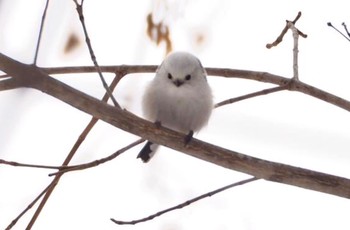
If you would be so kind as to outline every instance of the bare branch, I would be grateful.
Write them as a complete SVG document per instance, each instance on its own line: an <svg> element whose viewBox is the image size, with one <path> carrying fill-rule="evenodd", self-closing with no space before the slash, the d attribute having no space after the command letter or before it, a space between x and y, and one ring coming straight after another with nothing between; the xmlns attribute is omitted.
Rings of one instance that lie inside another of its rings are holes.
<svg viewBox="0 0 350 230"><path fill-rule="evenodd" d="M266 46L266 48L270 49L271 48L278 45L281 41L282 42L284 36L287 32L289 28L288 23L289 21L287 20L286 26L284 28L281 33L273 43L268 43ZM294 20L290 22L294 25L295 25L298 20L301 16L301 12L298 12L298 14ZM307 37L307 35L298 30L297 30L299 35L305 38Z"/></svg>
<svg viewBox="0 0 350 230"><path fill-rule="evenodd" d="M234 98L231 98L218 103L213 107L217 108L228 104L230 104L247 99L263 95L265 95L281 91L287 89L287 85L285 86L279 86L267 89L266 89L252 93Z"/></svg>
<svg viewBox="0 0 350 230"><path fill-rule="evenodd" d="M8 78L11 77L7 74L2 74L4 75L0 75L0 79Z"/></svg>
<svg viewBox="0 0 350 230"><path fill-rule="evenodd" d="M53 184L51 183L34 199L16 218L6 227L6 230L10 230L18 221L27 211L31 209L40 198L48 191Z"/></svg>
<svg viewBox="0 0 350 230"><path fill-rule="evenodd" d="M113 66L100 66L100 70L103 72L113 73L122 72L125 74L140 73L154 73L158 67L157 65L115 65ZM46 73L52 75L56 74L60 74L85 73L93 73L97 72L96 68L92 66L72 66L68 67L56 67L40 68Z"/></svg>
<svg viewBox="0 0 350 230"><path fill-rule="evenodd" d="M49 176L54 176L58 174L62 174L68 172L85 169L97 166L113 159L122 153L131 148L145 141L141 139L119 150L108 157L97 160L87 163L77 165L69 166L54 166L42 165L23 163L11 161L7 161L0 158L0 164L4 164L12 166L26 167L44 169L56 169L60 171L53 173L49 174ZM229 104L231 104L243 100L258 96L265 95L283 90L287 89L287 85L285 86L280 86L262 90L249 94L234 98L228 99L216 104L215 107L216 108Z"/></svg>
<svg viewBox="0 0 350 230"><path fill-rule="evenodd" d="M58 174L62 174L68 172L85 169L97 166L113 159L123 152L131 148L144 141L145 140L141 139L119 150L108 157L97 160L87 163L77 165L67 166L56 166L42 165L23 163L11 161L7 161L0 158L0 164L3 164L18 167L26 167L42 169L55 169L59 170L58 172L49 174L49 176L53 176ZM214 107L217 108L225 105L230 104L247 99L276 92L287 89L287 85L285 86L280 86L262 90L249 94L234 98L228 99L216 104ZM102 100L104 101L107 99L105 98ZM78 140L82 141L81 139Z"/></svg>
<svg viewBox="0 0 350 230"><path fill-rule="evenodd" d="M163 41L165 42L166 48L166 54L170 53L173 50L170 35L169 26L163 23L162 21L158 23L154 23L154 20L151 12L147 16L146 20L147 22L147 34L150 39L158 45Z"/></svg>
<svg viewBox="0 0 350 230"><path fill-rule="evenodd" d="M17 80L17 79L12 78L8 78L6 79L0 80L0 91L2 91L14 89L24 86L20 83L22 82Z"/></svg>
<svg viewBox="0 0 350 230"><path fill-rule="evenodd" d="M299 80L298 63L298 52L299 52L298 48L298 44L299 34L297 29L292 22L287 22L287 26L292 30L293 38L293 79L298 80Z"/></svg>
<svg viewBox="0 0 350 230"><path fill-rule="evenodd" d="M12 161L7 161L0 158L0 164L4 164L14 166L26 167L44 169L55 169L59 170L58 172L49 174L49 176L53 176L59 174L61 174L72 171L81 170L97 166L113 159L123 152L131 148L144 141L145 140L141 139L137 141L124 148L119 150L108 157L97 160L91 162L78 165L68 166L52 166L32 164L16 162ZM225 105L230 104L247 99L276 92L286 90L288 86L280 86L266 89L249 94L234 98L228 99L216 104L214 107L217 108Z"/></svg>
<svg viewBox="0 0 350 230"><path fill-rule="evenodd" d="M48 9L49 1L51 0L47 0L46 3L43 13L41 21L40 30L38 36L38 38L36 46L35 54L33 64L36 65L39 51L39 49L41 41L43 30L46 17L46 14Z"/></svg>
<svg viewBox="0 0 350 230"><path fill-rule="evenodd" d="M92 60L97 71L104 88L105 88L115 107L120 108L122 108L120 106L114 97L104 78L99 65L97 61L97 59L95 55L92 47L90 38L89 38L85 22L83 11L83 5L84 1L82 0L80 5L76 0L74 0L79 17L80 20L82 25L86 43L87 44L91 59Z"/></svg>
<svg viewBox="0 0 350 230"><path fill-rule="evenodd" d="M184 202L180 204L167 209L161 211L144 218L139 219L130 221L122 221L111 218L112 219L110 220L119 225L133 225L144 222L149 221L166 213L177 209L181 209L192 204L193 203L205 198L210 197L225 190L241 185L249 183L258 180L258 178L254 177L249 179L248 179L237 182L234 183L215 190L199 196L190 200Z"/></svg>
<svg viewBox="0 0 350 230"><path fill-rule="evenodd" d="M50 169L61 169L62 166L51 166L41 165L33 164L21 163L12 161L8 161L1 159L0 160L0 164L2 164L18 167L28 167L33 168Z"/></svg>
<svg viewBox="0 0 350 230"><path fill-rule="evenodd" d="M23 163L11 161L7 161L0 158L0 164L4 164L17 167L26 167L42 169L56 169L60 171L53 173L49 174L49 176L54 176L58 174L61 174L73 171L86 169L88 168L95 167L101 164L111 160L127 150L145 141L141 139L119 150L108 157L97 160L87 163L77 165L69 166L54 166L42 165ZM287 86L280 86L266 89L239 97L228 99L216 104L215 107L216 108L229 104L231 104L243 100L262 95L264 95L276 92L287 89ZM106 98L103 99L106 100Z"/></svg>
<svg viewBox="0 0 350 230"><path fill-rule="evenodd" d="M144 140L142 139L140 139L136 141L119 150L112 154L107 157L97 160L87 163L83 164L65 167L61 169L59 169L59 171L55 173L49 174L49 176L53 176L73 171L82 170L89 168L95 167L99 165L107 162L112 160L124 152L138 145L139 144L144 142Z"/></svg>
<svg viewBox="0 0 350 230"><path fill-rule="evenodd" d="M120 149L107 157L92 161L87 163L69 166L54 166L42 165L32 164L22 163L0 159L0 164L8 165L16 167L25 167L43 169L56 169L60 171L53 173L49 174L49 176L55 176L59 174L62 174L73 171L82 170L94 167L112 160L121 154L130 149L145 141L142 139L140 139Z"/></svg>
<svg viewBox="0 0 350 230"><path fill-rule="evenodd" d="M350 42L350 38L349 38L339 30L335 27L333 26L331 22L329 22L326 24L330 27L331 27L344 37L346 39Z"/></svg>
<svg viewBox="0 0 350 230"><path fill-rule="evenodd" d="M348 29L346 24L345 23L344 21L342 24L342 25L344 28L349 38L350 38L350 33Z"/></svg>
<svg viewBox="0 0 350 230"><path fill-rule="evenodd" d="M270 83L282 86L289 83L290 79L265 72L220 68L206 68L208 75L225 77L230 78L237 78L253 80L266 83ZM292 81L288 90L297 91L316 98L332 104L340 108L350 111L350 102L344 99L299 81ZM101 70L104 72L119 73L127 74L136 73L154 73L157 67L156 65L147 66L135 65L122 65L120 66L101 66ZM14 71L17 75L22 76L37 72L32 70L31 66L26 65L26 68L22 69L16 69L18 65L24 65L0 53L0 68L4 71ZM88 73L97 71L94 67L88 66L83 66L79 67L67 67L45 68L40 68L40 72L43 71L50 74L77 73ZM28 84L24 82L33 79L29 76L26 78L21 78L17 80L22 88L24 84Z"/></svg>
<svg viewBox="0 0 350 230"><path fill-rule="evenodd" d="M300 81L292 81L292 84L289 83L291 79L265 72L252 71L222 68L205 68L208 74L212 76L219 76L229 78L237 78L253 80L266 83L270 83L282 86L289 84L289 86L288 90L300 92L332 104L345 110L350 111L350 102L334 95L314 87L306 84ZM150 73L156 70L157 66L153 65L149 66L131 65L123 65L119 66L101 66L101 70L104 72L115 72L122 71L127 74L136 73ZM89 66L82 66L80 67L66 67L46 68L42 68L43 71L50 74L77 73L88 73L97 71L93 67ZM0 58L1 61L1 55Z"/></svg>

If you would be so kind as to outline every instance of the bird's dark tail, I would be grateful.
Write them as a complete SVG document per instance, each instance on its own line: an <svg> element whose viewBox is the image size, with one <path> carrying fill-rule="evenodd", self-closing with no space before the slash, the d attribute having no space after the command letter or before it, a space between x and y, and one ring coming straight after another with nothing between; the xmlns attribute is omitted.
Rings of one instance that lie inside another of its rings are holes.
<svg viewBox="0 0 350 230"><path fill-rule="evenodd" d="M155 153L158 147L158 145L153 143L149 141L147 141L147 142L143 148L142 148L137 157L137 158L141 158L141 160L145 163L147 163L152 157Z"/></svg>

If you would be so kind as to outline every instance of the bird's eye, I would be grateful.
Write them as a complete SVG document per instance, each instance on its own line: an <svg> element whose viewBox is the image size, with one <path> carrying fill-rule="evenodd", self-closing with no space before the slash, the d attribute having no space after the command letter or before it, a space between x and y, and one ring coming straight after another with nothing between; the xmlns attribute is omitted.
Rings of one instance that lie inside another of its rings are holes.
<svg viewBox="0 0 350 230"><path fill-rule="evenodd" d="M191 75L186 75L185 78L185 80L190 80L191 79Z"/></svg>
<svg viewBox="0 0 350 230"><path fill-rule="evenodd" d="M173 78L171 74L169 72L168 75L168 79L172 80L171 79Z"/></svg>

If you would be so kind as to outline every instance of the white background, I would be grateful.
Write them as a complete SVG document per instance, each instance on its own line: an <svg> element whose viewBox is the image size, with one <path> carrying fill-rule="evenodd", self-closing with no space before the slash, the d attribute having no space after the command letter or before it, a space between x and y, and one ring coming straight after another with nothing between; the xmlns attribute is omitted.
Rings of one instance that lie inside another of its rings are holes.
<svg viewBox="0 0 350 230"><path fill-rule="evenodd" d="M180 210L172 212L148 222L133 226L117 226L108 219L129 220L141 218L227 184L250 177L199 160L163 147L149 164L143 164L135 157L142 146L138 146L112 161L98 167L65 175L53 193L33 229L258 229L350 229L349 200L281 184L259 181L229 190ZM156 46L146 35L146 15L153 11L157 19L166 21L170 27L174 50L185 50L198 56L205 67L220 67L264 71L287 77L292 77L292 36L290 31L278 47L268 50L265 45L275 40L285 25L285 19L293 20L299 10L303 14L296 27L308 35L307 39L300 38L299 66L300 80L349 100L349 59L350 43L326 25L329 21L343 31L342 22L350 23L348 1L260 1L256 0L244 1L184 1L128 1L96 0L85 2L84 13L93 47L100 65L139 64L159 64L164 57L165 45ZM281 92L229 105L215 110L209 125L195 137L214 144L260 158L289 164L350 178L350 119L349 112L297 92ZM60 165L91 117L43 93L28 88L0 92L0 158L13 161L49 165ZM38 66L71 66L92 64L89 56L73 1L51 0L38 61ZM0 5L0 52L25 63L32 63L45 0L1 0ZM5 228L47 185L53 179L46 176L52 171L0 165L0 228ZM107 156L138 138L99 121L74 158L72 164L84 163ZM140 100L144 88L152 74L127 75L117 87L115 95L123 107L141 116ZM246 80L212 77L208 78L213 90L216 102L269 87L270 85ZM97 74L75 74L55 77L93 96L102 97L104 91ZM73 33L80 37L80 46L68 53L63 52L69 34ZM32 216L33 210L21 219L13 229L24 229ZM105 74L106 80L111 81L113 76ZM203 37L203 43L196 42L198 37Z"/></svg>

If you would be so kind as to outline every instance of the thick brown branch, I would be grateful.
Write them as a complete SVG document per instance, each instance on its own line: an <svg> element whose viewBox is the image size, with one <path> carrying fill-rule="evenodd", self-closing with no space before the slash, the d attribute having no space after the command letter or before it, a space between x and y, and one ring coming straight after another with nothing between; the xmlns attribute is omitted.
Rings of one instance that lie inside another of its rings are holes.
<svg viewBox="0 0 350 230"><path fill-rule="evenodd" d="M174 149L180 151L197 158L213 163L223 167L252 175L256 177L313 190L343 197L350 198L350 180L346 178L331 175L319 172L264 160L249 156L194 139L188 145L184 146L183 141L184 135L166 128L165 127L155 128L153 123L144 120L124 110L113 107L71 87L49 76L37 67L29 66L18 62L0 54L0 69L7 73L15 78L22 80L26 87L35 88L56 98L76 108L125 131L135 134L151 141ZM300 90L307 89L313 91L313 89L299 82L295 82L295 86L290 87ZM282 82L282 78L274 78ZM264 78L264 74L260 77ZM350 112L350 105L348 108Z"/></svg>
<svg viewBox="0 0 350 230"><path fill-rule="evenodd" d="M21 81L19 81L16 79L12 78L8 78L8 79L1 80L0 83L0 91L10 90L13 89L21 87L23 87L23 84L22 86Z"/></svg>

